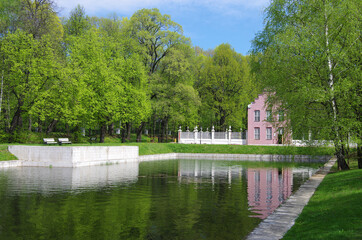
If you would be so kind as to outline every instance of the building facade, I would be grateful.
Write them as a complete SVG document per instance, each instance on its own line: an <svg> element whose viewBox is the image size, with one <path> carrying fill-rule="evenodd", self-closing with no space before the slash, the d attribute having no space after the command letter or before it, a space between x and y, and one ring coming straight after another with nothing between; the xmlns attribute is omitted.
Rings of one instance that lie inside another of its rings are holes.
<svg viewBox="0 0 362 240"><path fill-rule="evenodd" d="M248 106L248 130L247 145L263 145L284 144L288 143L289 135L284 132L285 131L284 126L286 122L285 119L285 113L282 111L278 111L276 108L270 109L266 107L267 93L262 93L264 94L259 94L257 98Z"/></svg>

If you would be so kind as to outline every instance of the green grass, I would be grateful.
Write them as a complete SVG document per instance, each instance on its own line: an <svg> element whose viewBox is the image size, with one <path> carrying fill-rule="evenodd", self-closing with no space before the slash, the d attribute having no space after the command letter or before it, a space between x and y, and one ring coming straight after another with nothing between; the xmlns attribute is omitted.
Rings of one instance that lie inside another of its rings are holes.
<svg viewBox="0 0 362 240"><path fill-rule="evenodd" d="M320 185L315 193L297 220L294 226L287 233L283 239L362 239L362 169L352 169L354 170L336 172L328 174ZM351 159L350 166L354 166L355 159Z"/></svg>
<svg viewBox="0 0 362 240"><path fill-rule="evenodd" d="M17 158L8 151L8 145L6 145L0 144L0 161L15 160L17 160Z"/></svg>
<svg viewBox="0 0 362 240"><path fill-rule="evenodd" d="M205 144L201 145L195 144L186 144L164 143L123 143L110 142L112 143L78 144L73 144L73 146L139 146L139 154L142 155L162 154L167 153L209 153L232 154L266 154L289 155L311 155L315 156L320 155L333 155L334 148L320 147L305 147L283 146L261 146L239 145L209 145Z"/></svg>
<svg viewBox="0 0 362 240"><path fill-rule="evenodd" d="M313 147L303 147L281 146L259 146L237 145L207 145L185 144L163 143L124 143L124 144L117 142L108 142L106 143L96 143L92 144L86 143L72 144L72 146L139 146L139 155L146 155L170 153L210 153L233 154L269 154L292 155L333 155L333 148ZM7 160L17 159L7 151L7 145L0 145L0 159ZM45 146L42 144L31 144L38 146ZM68 144L63 146L69 146Z"/></svg>
<svg viewBox="0 0 362 240"><path fill-rule="evenodd" d="M333 155L333 148L309 147L303 147L281 146L260 146L238 145L213 145L181 144L170 144L172 143L164 144L130 143L125 145L139 146L140 151L140 155L145 155L165 153L209 153L232 154L269 154L292 155Z"/></svg>

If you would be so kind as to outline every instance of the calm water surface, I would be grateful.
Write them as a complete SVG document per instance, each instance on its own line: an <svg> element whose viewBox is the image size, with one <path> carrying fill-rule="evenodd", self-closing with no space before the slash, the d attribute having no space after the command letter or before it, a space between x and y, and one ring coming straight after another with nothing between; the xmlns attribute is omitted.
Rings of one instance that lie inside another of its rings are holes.
<svg viewBox="0 0 362 240"><path fill-rule="evenodd" d="M316 171L309 167L290 167L271 165L261 168L257 165L231 161L170 160L164 161L122 164L76 168L43 168L29 167L0 169L0 239L140 239L243 239L249 233L284 200Z"/></svg>

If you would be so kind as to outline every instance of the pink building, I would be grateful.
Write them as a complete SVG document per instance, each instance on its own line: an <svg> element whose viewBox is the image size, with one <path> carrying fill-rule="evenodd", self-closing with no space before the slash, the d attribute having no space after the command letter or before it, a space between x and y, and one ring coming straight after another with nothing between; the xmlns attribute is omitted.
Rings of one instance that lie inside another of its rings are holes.
<svg viewBox="0 0 362 240"><path fill-rule="evenodd" d="M272 109L266 109L266 105L265 103L267 99L267 93L262 93L264 94L259 94L257 98L248 106L248 128L247 145L260 145L281 144L286 143L287 137L285 137L283 124L285 123L285 114L282 110L277 112L276 108Z"/></svg>

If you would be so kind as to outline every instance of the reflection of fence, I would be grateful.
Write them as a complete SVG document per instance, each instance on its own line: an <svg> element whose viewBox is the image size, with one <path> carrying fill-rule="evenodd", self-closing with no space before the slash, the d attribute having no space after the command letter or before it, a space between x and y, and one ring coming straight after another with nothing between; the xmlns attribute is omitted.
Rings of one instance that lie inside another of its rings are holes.
<svg viewBox="0 0 362 240"><path fill-rule="evenodd" d="M187 130L186 132L182 132L181 127L179 130L179 136L178 141L179 143L202 144L228 144L245 145L246 141L247 131L243 132L232 132L230 126L228 131L222 132L215 132L214 127L211 132L207 131L203 132L202 130L198 131L197 127L195 127L194 131L191 132Z"/></svg>

